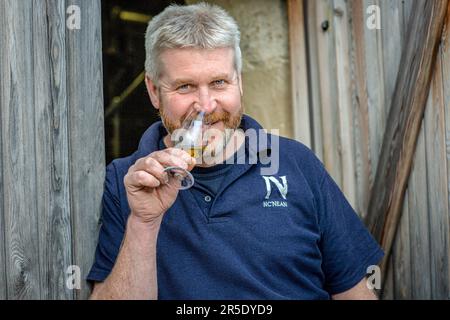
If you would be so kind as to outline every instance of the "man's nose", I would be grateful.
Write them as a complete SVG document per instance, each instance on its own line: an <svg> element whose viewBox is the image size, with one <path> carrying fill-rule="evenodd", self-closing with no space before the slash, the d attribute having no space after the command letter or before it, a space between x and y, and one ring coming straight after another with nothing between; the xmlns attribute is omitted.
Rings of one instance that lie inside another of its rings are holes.
<svg viewBox="0 0 450 320"><path fill-rule="evenodd" d="M207 88L200 88L198 92L199 92L197 107L199 110L203 111L208 114L208 113L212 113L215 109L217 105L215 99L211 94L210 90L206 87Z"/></svg>

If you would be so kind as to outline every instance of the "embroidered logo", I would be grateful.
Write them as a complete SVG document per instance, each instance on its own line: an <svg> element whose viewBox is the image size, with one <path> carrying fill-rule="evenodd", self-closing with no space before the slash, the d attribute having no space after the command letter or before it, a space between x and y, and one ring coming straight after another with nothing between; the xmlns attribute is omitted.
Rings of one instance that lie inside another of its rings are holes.
<svg viewBox="0 0 450 320"><path fill-rule="evenodd" d="M279 193L284 200L286 200L288 189L288 185L286 176L281 176L280 178L281 182L273 176L262 176L265 182L266 192L265 201L263 201L263 207L287 207L288 205L287 201L269 200L271 196L272 192L272 184L278 189Z"/></svg>

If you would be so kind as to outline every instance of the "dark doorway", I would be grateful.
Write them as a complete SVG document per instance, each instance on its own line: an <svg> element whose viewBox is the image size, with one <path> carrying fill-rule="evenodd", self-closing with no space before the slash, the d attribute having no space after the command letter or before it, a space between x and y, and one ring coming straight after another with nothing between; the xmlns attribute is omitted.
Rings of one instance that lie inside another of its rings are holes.
<svg viewBox="0 0 450 320"><path fill-rule="evenodd" d="M143 79L145 56L145 33L148 21L171 3L183 4L185 1L175 1L155 0L139 1L110 0L102 2L102 23L104 98L105 110L105 137L106 163L110 163L115 158L127 156L136 150L141 136L146 129L159 118L148 97Z"/></svg>

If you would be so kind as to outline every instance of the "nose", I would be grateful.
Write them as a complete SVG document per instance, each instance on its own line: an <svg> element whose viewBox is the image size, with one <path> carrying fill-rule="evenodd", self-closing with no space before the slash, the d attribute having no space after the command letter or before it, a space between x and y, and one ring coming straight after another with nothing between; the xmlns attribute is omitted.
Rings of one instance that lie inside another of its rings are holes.
<svg viewBox="0 0 450 320"><path fill-rule="evenodd" d="M217 105L215 98L212 96L210 91L208 87L200 87L198 91L198 100L195 104L196 109L200 111L204 111L207 114L212 113L216 109Z"/></svg>

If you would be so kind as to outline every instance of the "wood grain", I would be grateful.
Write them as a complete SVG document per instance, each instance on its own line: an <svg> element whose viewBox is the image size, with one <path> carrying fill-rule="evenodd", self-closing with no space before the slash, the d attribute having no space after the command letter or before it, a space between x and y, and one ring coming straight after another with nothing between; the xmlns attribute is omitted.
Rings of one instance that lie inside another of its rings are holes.
<svg viewBox="0 0 450 320"><path fill-rule="evenodd" d="M400 64L400 60L404 42L403 25L403 4L402 0L395 0L393 1L383 1L380 3L381 9L381 18L382 30L381 34L382 44L383 73L384 95L384 113L387 115L389 111L394 93L395 85Z"/></svg>
<svg viewBox="0 0 450 320"><path fill-rule="evenodd" d="M368 206L370 190L370 178L372 170L370 155L369 124L368 98L366 77L365 34L364 35L365 23L365 10L362 1L353 1L349 3L349 8L351 20L352 48L352 83L353 93L352 106L354 118L354 143L355 161L356 199L356 208L361 217L365 218Z"/></svg>
<svg viewBox="0 0 450 320"><path fill-rule="evenodd" d="M38 218L36 208L36 175L35 156L34 98L33 47L32 2L6 0L3 4L2 16L7 27L2 32L1 42L2 54L0 58L1 96L2 114L0 127L2 131L3 182L5 187L3 191L4 223L4 232L6 251L6 267L8 299L33 299L40 298L41 286L40 271L41 261L39 243Z"/></svg>
<svg viewBox="0 0 450 320"><path fill-rule="evenodd" d="M93 261L99 224L104 177L104 145L103 110L101 24L100 15L101 9L100 0L86 1L68 1L68 3L80 6L83 19L81 30L66 30L67 56L67 68L68 106L70 147L69 151L70 165L70 173L72 232L73 263L81 268L82 279L85 279ZM87 284L83 281L82 289L75 292L77 299L83 299L88 297L89 291Z"/></svg>
<svg viewBox="0 0 450 320"><path fill-rule="evenodd" d="M289 25L289 44L291 71L292 110L293 112L294 134L295 139L301 142L311 148L310 113L309 108L308 76L306 52L304 9L302 0L288 0L287 5Z"/></svg>
<svg viewBox="0 0 450 320"><path fill-rule="evenodd" d="M337 95L338 113L336 117L340 124L339 131L341 146L340 154L342 161L342 189L352 207L356 207L356 197L354 151L354 134L353 130L352 97L351 66L351 42L348 22L349 18L347 6L347 2L343 0L334 0L334 19L333 19L335 31L336 64L337 80Z"/></svg>
<svg viewBox="0 0 450 320"><path fill-rule="evenodd" d="M339 186L342 186L342 168L340 132L338 117L337 92L337 78L336 74L334 30L333 22L333 7L331 1L322 0L318 0L316 10L316 21L320 24L317 29L318 65L321 101L321 123L323 147L323 161L325 166L330 174ZM325 30L320 26L324 23L328 23L328 28Z"/></svg>
<svg viewBox="0 0 450 320"><path fill-rule="evenodd" d="M67 269L72 264L79 265L84 278L91 267L94 249L97 241L97 232L104 178L104 146L100 19L101 14L99 1L68 2L52 0L8 1L0 2L0 78L0 219L0 298L15 299L70 299L87 297L90 291L84 281L81 292L75 292L66 287ZM66 7L73 3L81 7L81 30L69 30L66 26Z"/></svg>
<svg viewBox="0 0 450 320"><path fill-rule="evenodd" d="M403 204L402 214L393 248L392 261L392 268L394 280L394 296L396 300L406 300L411 299L411 276L410 269L411 265L410 248L409 216L408 195L407 191L405 195L405 200Z"/></svg>
<svg viewBox="0 0 450 320"><path fill-rule="evenodd" d="M51 1L33 0L33 33L34 51L33 62L35 79L34 84L34 118L36 131L34 140L36 151L36 190L40 190L36 196L36 208L39 218L38 223L39 231L39 254L41 258L41 299L73 299L73 292L66 287L66 269L72 263L70 217L69 160L68 148L69 144L67 125L67 103L65 53L65 1Z"/></svg>
<svg viewBox="0 0 450 320"><path fill-rule="evenodd" d="M0 128L0 300L5 300L7 297L7 277L5 247L6 243L5 232L5 220L4 192L3 169L3 134ZM6 12L5 6L5 2L0 1L0 29L5 31L7 27L5 14ZM2 69L1 65L4 52L4 42L5 44L4 35L3 31L0 35L0 77L3 77ZM3 118L2 111L4 109L3 92L4 86L0 84L0 125Z"/></svg>
<svg viewBox="0 0 450 320"><path fill-rule="evenodd" d="M323 148L322 127L321 123L322 113L321 106L320 85L318 59L318 47L316 34L319 30L320 24L317 20L316 14L317 8L317 1L304 1L306 25L306 32L308 68L309 94L309 100L311 107L311 123L312 145L312 149L318 158L323 161Z"/></svg>
<svg viewBox="0 0 450 320"><path fill-rule="evenodd" d="M394 92L397 76L399 69L401 55L404 43L405 34L403 29L404 25L404 2L401 0L380 1L381 13L381 37L383 66L384 104L384 115L388 114ZM395 237L395 241L391 259L391 265L393 276L395 289L392 296L396 299L410 299L411 295L411 263L410 246L409 221L408 198L408 192L407 190L403 204L403 211L398 230ZM379 142L383 138L379 133Z"/></svg>
<svg viewBox="0 0 450 320"><path fill-rule="evenodd" d="M431 105L427 107L424 118L426 155L427 167L427 183L429 190L433 190L429 194L428 208L429 218L429 224L432 235L430 239L431 279L432 299L450 299L449 266L449 246L450 242L449 227L448 192L446 148L446 129L443 97L442 70L441 54L438 54L434 71L434 75L430 89Z"/></svg>
<svg viewBox="0 0 450 320"><path fill-rule="evenodd" d="M411 248L410 257L411 255L411 265L409 271L411 275L411 299L431 299L430 239L431 233L430 233L428 213L428 200L429 190L426 182L427 172L425 149L425 131L423 125L419 134L411 173L409 178L408 187L408 195L410 240ZM431 104L431 99L427 100L427 109Z"/></svg>
<svg viewBox="0 0 450 320"><path fill-rule="evenodd" d="M364 35L365 70L366 76L365 78L367 91L368 116L369 120L368 124L369 132L369 152L371 169L369 173L369 193L372 189L375 177L374 177L378 163L382 142L382 132L384 132L386 120L386 114L384 104L385 100L384 83L384 66L382 46L382 30L370 29L367 26L367 9L371 4L380 7L380 1L374 0L363 0L363 9L364 23L362 28Z"/></svg>
<svg viewBox="0 0 450 320"><path fill-rule="evenodd" d="M414 2L406 43L402 55L402 63L397 80L395 92L388 117L389 121L387 125L383 140L383 145L368 211L367 223L375 237L379 240L389 256L399 219L416 143L425 106L435 58L441 34L448 1L418 1Z"/></svg>
<svg viewBox="0 0 450 320"><path fill-rule="evenodd" d="M450 183L450 2L447 9L446 25L443 33L441 45L441 56L442 58L441 63L442 91L444 108L445 130L445 150L446 156L445 163L447 167L446 177L447 181L447 189L448 193L445 197L444 202L447 201L447 211L450 210L449 206L450 188L449 181ZM444 256L448 259L446 260L450 259L450 255L448 253ZM447 268L447 274L450 274L449 267ZM448 282L450 281L448 278L443 280Z"/></svg>
<svg viewBox="0 0 450 320"><path fill-rule="evenodd" d="M394 300L395 298L394 296L395 292L394 271L393 263L392 261L392 257L391 255L387 264L388 266L386 275L386 279L384 279L384 283L381 290L380 299L385 300Z"/></svg>

